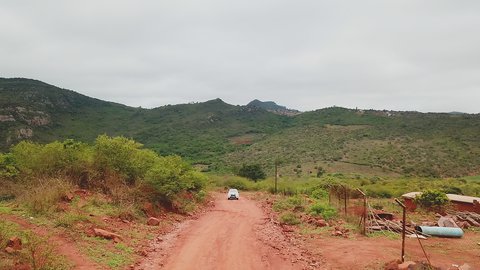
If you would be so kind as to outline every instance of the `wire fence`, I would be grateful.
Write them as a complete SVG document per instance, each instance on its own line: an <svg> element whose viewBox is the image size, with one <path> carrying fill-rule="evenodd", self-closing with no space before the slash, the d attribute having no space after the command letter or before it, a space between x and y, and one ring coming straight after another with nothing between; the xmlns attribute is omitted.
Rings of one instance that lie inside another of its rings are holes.
<svg viewBox="0 0 480 270"><path fill-rule="evenodd" d="M343 215L344 219L350 222L354 223L358 223L359 228L362 233L366 235L366 219L368 219L368 215L367 198L364 192L358 189L354 189L349 187L345 185L338 184L330 186L329 191L329 204L337 209L340 215Z"/></svg>

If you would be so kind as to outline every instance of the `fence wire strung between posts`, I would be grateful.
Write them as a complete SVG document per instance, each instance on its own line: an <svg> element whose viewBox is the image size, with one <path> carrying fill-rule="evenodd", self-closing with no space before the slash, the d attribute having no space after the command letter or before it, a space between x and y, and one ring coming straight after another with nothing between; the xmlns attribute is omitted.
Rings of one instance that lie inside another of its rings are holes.
<svg viewBox="0 0 480 270"><path fill-rule="evenodd" d="M361 189L353 189L340 184L336 185L330 186L329 191L329 201L330 205L336 207L348 222L354 222L358 223L359 229L364 236L375 231L379 231L387 237L386 231L402 234L401 259L403 263L405 256L405 238L406 234L414 236L418 239L418 242L429 265L430 261L426 252L419 238L425 238L430 236L419 232L414 229L406 228L406 212L405 207L398 199L394 200L402 207L403 213L403 217L401 222L395 221L393 219L393 215L389 213L375 209L370 204L367 196Z"/></svg>
<svg viewBox="0 0 480 270"><path fill-rule="evenodd" d="M339 213L343 215L346 220L352 223L357 223L361 232L365 235L377 231L381 232L386 235L386 231L397 233L401 234L403 229L402 222L393 220L393 214L372 207L367 196L362 190L349 188L348 186L342 185L334 185L329 188L329 203L338 209ZM413 229L407 227L406 232L409 234L421 233L417 232Z"/></svg>
<svg viewBox="0 0 480 270"><path fill-rule="evenodd" d="M368 218L367 203L367 199L365 195L361 190L357 189L353 189L345 185L334 185L329 188L329 201L330 205L338 209L339 213L343 215L346 221L353 223L358 223L361 231L364 235L367 233L366 226Z"/></svg>

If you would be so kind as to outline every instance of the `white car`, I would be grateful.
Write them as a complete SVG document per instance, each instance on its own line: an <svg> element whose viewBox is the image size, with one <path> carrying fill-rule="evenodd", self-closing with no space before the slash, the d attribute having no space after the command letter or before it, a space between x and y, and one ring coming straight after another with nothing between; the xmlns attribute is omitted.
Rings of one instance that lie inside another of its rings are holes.
<svg viewBox="0 0 480 270"><path fill-rule="evenodd" d="M230 200L238 200L239 198L239 193L237 189L229 189L229 190L227 194L227 199Z"/></svg>

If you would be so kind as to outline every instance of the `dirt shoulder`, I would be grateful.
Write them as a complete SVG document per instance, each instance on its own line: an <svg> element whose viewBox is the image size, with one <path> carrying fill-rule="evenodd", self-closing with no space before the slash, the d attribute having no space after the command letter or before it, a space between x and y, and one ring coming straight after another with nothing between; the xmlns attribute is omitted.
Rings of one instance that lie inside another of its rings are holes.
<svg viewBox="0 0 480 270"><path fill-rule="evenodd" d="M55 247L55 250L57 254L65 256L65 257L69 262L73 263L73 269L78 270L82 270L101 269L101 267L79 251L74 241L75 240L69 240L69 237L64 235L56 235L51 231L47 230L46 228L35 225L22 218L13 215L1 214L0 217L1 219L9 221L19 225L22 229L31 231L38 236L47 237L50 245Z"/></svg>
<svg viewBox="0 0 480 270"><path fill-rule="evenodd" d="M252 195L243 194L240 200L227 200L223 194L215 194L215 206L209 211L195 219L178 224L176 229L168 234L157 237L152 246L153 252L149 253L145 261L135 269L153 269L255 269L322 269L314 260L309 259L305 251L289 240L280 227L274 224L265 214L255 201L247 198Z"/></svg>
<svg viewBox="0 0 480 270"><path fill-rule="evenodd" d="M401 254L401 239L387 239L383 237L365 237L360 235L347 239L331 236L317 236L306 237L305 244L315 255L324 257L333 267L328 269L352 269L352 265L359 269L382 269L386 262L389 262L400 258ZM430 238L426 240L421 240L427 254L432 264L443 269L458 269L453 266L468 263L472 269L480 269L480 251L478 243L480 243L480 234L473 232L467 232L464 237L460 239L442 238ZM406 260L417 261L427 261L422 251L417 239L406 238L405 256Z"/></svg>

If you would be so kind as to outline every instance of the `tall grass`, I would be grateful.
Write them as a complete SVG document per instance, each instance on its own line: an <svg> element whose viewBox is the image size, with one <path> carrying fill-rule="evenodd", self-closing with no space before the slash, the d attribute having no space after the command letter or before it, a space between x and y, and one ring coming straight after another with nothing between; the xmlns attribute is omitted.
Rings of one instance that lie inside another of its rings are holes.
<svg viewBox="0 0 480 270"><path fill-rule="evenodd" d="M34 180L24 187L25 188L16 200L26 207L27 211L32 215L36 216L49 214L55 211L57 203L61 201L64 196L73 189L73 185L68 180L61 178L47 178L45 179L38 179Z"/></svg>

